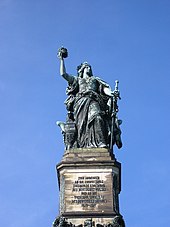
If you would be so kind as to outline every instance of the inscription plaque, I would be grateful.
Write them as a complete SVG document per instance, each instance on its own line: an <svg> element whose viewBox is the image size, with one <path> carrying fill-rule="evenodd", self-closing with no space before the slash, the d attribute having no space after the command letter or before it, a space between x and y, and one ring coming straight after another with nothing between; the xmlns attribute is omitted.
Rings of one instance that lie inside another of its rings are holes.
<svg viewBox="0 0 170 227"><path fill-rule="evenodd" d="M95 172L88 172L65 173L65 193L64 197L65 205L65 212L79 211L82 212L82 211L86 212L90 211L101 212L109 212L113 211L113 198L112 194L113 196L112 179L112 173L110 172L97 172L93 171Z"/></svg>

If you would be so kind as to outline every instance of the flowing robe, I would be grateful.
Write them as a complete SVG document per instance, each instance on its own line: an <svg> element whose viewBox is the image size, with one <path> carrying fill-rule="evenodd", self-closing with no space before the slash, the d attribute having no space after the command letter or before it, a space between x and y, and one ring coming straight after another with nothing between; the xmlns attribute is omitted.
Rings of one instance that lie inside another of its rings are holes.
<svg viewBox="0 0 170 227"><path fill-rule="evenodd" d="M76 125L77 131L77 147L81 148L85 147L89 148L94 147L108 147L109 143L109 134L110 130L109 125L110 117L108 113L108 109L109 107L107 103L109 98L108 96L104 94L103 90L104 86L110 86L98 78L92 76L87 78L74 77L67 90L67 94L70 94L66 101L66 105L68 110L73 112L74 120Z"/></svg>

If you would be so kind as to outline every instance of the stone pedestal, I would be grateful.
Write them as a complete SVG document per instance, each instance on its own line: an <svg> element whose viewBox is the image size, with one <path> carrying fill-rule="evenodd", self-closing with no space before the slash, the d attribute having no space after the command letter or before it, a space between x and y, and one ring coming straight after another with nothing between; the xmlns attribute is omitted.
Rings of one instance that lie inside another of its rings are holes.
<svg viewBox="0 0 170 227"><path fill-rule="evenodd" d="M84 148L82 149L73 149L66 151L61 162L56 166L60 191L60 212L59 216L54 222L53 226L96 226L100 227L105 226L119 227L124 227L124 222L119 212L119 200L118 196L121 189L121 166L107 148L96 148L90 149Z"/></svg>

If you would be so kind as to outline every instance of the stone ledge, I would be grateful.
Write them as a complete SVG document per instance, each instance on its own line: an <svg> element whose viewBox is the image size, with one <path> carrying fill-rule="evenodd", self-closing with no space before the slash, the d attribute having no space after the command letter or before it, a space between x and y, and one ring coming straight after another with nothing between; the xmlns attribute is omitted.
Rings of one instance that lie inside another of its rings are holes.
<svg viewBox="0 0 170 227"><path fill-rule="evenodd" d="M74 161L72 162L81 161L93 161L115 160L114 154L109 150L111 149L105 148L75 148L77 149L72 149L65 151L62 161Z"/></svg>
<svg viewBox="0 0 170 227"><path fill-rule="evenodd" d="M108 156L109 157L103 156L106 158L101 157L97 157L88 156L84 157L65 157L64 160L65 161L69 162L70 160L70 162L73 161L74 158L74 162L83 161L103 161L103 159L106 161L108 161L112 159Z"/></svg>
<svg viewBox="0 0 170 227"><path fill-rule="evenodd" d="M92 167L96 167L94 168L98 167L99 169L105 167L105 168L110 167L114 167L121 168L121 163L117 162L119 161L113 160L99 160L101 161L95 160L90 160L86 161L88 160L76 161L68 161L62 160L61 162L56 165L56 169L64 167L68 168L69 167L73 168L74 167L87 168L87 166L91 168Z"/></svg>
<svg viewBox="0 0 170 227"><path fill-rule="evenodd" d="M93 152L97 152L95 151L100 152L108 152L111 150L108 148L72 148L74 149L66 150L65 153L69 153L82 152L88 152L86 151Z"/></svg>
<svg viewBox="0 0 170 227"><path fill-rule="evenodd" d="M91 217L91 218L94 217L99 217L101 218L106 217L110 217L110 218L115 216L116 214L116 212L103 212L105 211L101 212L96 212L92 211L94 212L90 211L92 212L67 212L60 214L63 216L67 218L74 218L74 217L78 218Z"/></svg>

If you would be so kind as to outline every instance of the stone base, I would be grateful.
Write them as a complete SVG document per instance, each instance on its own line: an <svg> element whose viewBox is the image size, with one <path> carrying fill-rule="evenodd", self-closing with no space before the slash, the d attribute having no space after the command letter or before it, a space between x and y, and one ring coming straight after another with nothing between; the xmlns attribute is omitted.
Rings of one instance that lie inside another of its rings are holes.
<svg viewBox="0 0 170 227"><path fill-rule="evenodd" d="M109 150L105 148L95 148L91 149L75 149L69 150L65 153L61 162L57 166L58 179L60 191L60 213L59 218L56 219L53 226L61 226L65 225L74 226L96 226L101 227L99 225L103 226L112 225L114 223L123 222L122 216L119 213L119 201L118 196L120 192L121 188L121 164L115 160L113 153L112 155ZM124 225L116 225L115 223L115 227L122 226Z"/></svg>

